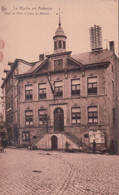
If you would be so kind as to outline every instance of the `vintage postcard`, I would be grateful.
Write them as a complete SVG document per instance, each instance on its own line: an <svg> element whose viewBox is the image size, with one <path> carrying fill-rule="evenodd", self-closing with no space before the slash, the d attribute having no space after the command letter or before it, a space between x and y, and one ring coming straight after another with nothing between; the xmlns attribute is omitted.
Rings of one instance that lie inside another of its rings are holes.
<svg viewBox="0 0 119 195"><path fill-rule="evenodd" d="M76 195L119 194L119 132L119 29L118 25L119 9L119 0L18 0L0 0L0 107L0 195L7 195Z"/></svg>

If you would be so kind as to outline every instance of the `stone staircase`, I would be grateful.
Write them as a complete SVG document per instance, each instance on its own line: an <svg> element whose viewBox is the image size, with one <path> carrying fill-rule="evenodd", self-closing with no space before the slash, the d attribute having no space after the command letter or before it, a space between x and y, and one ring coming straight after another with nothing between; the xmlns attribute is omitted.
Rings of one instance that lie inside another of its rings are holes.
<svg viewBox="0 0 119 195"><path fill-rule="evenodd" d="M70 132L63 132L71 141L72 139L72 143L73 142L79 146L80 148L82 145L82 139L77 137L77 136L73 134Z"/></svg>
<svg viewBox="0 0 119 195"><path fill-rule="evenodd" d="M92 151L92 148L88 145L86 145L83 141L82 143L82 138L77 137L76 135L71 133L72 132L64 132L64 133L71 141L72 139L72 143L73 142L78 146L80 147L78 148L82 148L82 151L87 151L88 152Z"/></svg>
<svg viewBox="0 0 119 195"><path fill-rule="evenodd" d="M58 149L61 149L61 144L63 147L62 149L65 149L65 145L67 141L68 142L71 148L74 149L74 148L78 150L86 152L90 152L92 150L91 147L82 142L82 138L80 136L80 138L78 137L74 134L70 132L56 132L50 133L42 131L37 137L37 139L33 140L32 144L32 148L33 147L37 146L37 148L46 149L51 149L51 139L52 135L53 135L57 136L59 144L60 145Z"/></svg>

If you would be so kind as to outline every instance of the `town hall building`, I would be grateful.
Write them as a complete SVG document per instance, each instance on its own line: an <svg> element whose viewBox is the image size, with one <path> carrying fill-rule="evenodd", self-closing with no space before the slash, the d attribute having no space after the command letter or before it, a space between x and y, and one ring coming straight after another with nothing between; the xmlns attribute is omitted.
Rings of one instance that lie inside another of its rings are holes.
<svg viewBox="0 0 119 195"><path fill-rule="evenodd" d="M97 148L102 149L106 148L109 149L113 143L114 152L119 153L118 143L119 139L119 121L118 117L119 107L119 85L119 61L114 52L114 42L110 42L110 49L94 48L89 52L72 55L72 51L67 51L66 46L67 38L61 26L61 22L59 21L58 27L53 38L54 44L54 53L47 55L41 54L39 57L39 61L31 63L25 61L21 59L16 59L13 63L9 63L10 71L5 70L6 74L6 77L3 82L2 87L4 93L6 126L8 133L9 143L21 147L27 147L30 145L35 146L40 149L65 150L66 148L78 150L91 150L93 139L97 144Z"/></svg>

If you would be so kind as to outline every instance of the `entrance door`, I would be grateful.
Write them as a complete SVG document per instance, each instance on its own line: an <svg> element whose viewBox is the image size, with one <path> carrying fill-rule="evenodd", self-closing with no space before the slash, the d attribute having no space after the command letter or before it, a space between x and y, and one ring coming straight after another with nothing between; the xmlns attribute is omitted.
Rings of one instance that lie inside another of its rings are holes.
<svg viewBox="0 0 119 195"><path fill-rule="evenodd" d="M55 135L51 137L51 144L52 150L57 150L57 135L56 137Z"/></svg>
<svg viewBox="0 0 119 195"><path fill-rule="evenodd" d="M64 131L64 112L62 108L56 108L54 111L54 131Z"/></svg>

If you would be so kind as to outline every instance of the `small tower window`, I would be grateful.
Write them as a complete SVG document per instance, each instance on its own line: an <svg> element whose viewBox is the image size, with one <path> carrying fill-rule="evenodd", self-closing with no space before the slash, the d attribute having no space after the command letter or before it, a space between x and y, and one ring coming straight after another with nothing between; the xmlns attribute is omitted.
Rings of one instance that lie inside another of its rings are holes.
<svg viewBox="0 0 119 195"><path fill-rule="evenodd" d="M58 41L58 47L61 48L62 48L62 42L60 41Z"/></svg>
<svg viewBox="0 0 119 195"><path fill-rule="evenodd" d="M66 43L67 42L63 41L63 46L64 50L66 47Z"/></svg>
<svg viewBox="0 0 119 195"><path fill-rule="evenodd" d="M57 49L57 42L55 40L54 45L54 49Z"/></svg>

